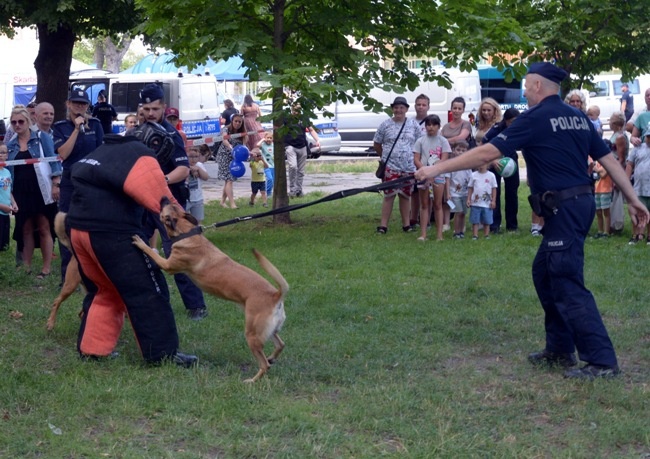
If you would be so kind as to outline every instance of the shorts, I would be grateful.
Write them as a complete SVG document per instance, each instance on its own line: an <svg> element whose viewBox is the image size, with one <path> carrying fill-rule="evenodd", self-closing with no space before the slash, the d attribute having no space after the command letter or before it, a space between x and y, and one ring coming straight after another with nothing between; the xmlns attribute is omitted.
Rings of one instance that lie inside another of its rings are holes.
<svg viewBox="0 0 650 459"><path fill-rule="evenodd" d="M487 208L485 207L471 206L470 219L470 223L474 225L474 224L493 225L493 209Z"/></svg>
<svg viewBox="0 0 650 459"><path fill-rule="evenodd" d="M400 188L391 188L383 190L385 197L391 197L399 194L406 197L411 197L413 193L414 188L412 183L408 182ZM412 172L405 172L393 170L387 166L385 172L385 176L382 182L385 182L398 179L399 178L407 176L412 176L415 174Z"/></svg>
<svg viewBox="0 0 650 459"><path fill-rule="evenodd" d="M185 210L193 216L200 222L204 220L204 200L198 201L187 201Z"/></svg>
<svg viewBox="0 0 650 459"><path fill-rule="evenodd" d="M468 208L467 205L467 198L466 196L464 197L457 197L451 198L452 201L455 207L452 211L451 209L451 213L467 213Z"/></svg>
<svg viewBox="0 0 650 459"><path fill-rule="evenodd" d="M252 181L251 184L251 190L254 195L258 192L266 192L266 182L264 181L259 181L261 182L256 181Z"/></svg>
<svg viewBox="0 0 650 459"><path fill-rule="evenodd" d="M609 209L611 207L612 199L612 193L611 192L607 193L595 193L595 201L597 210Z"/></svg>

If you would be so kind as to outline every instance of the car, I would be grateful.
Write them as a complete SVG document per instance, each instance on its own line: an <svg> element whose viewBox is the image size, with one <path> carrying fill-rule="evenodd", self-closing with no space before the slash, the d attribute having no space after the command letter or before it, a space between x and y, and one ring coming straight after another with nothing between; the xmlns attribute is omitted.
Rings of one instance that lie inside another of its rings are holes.
<svg viewBox="0 0 650 459"><path fill-rule="evenodd" d="M329 119L318 119L312 124L318 136L320 144L320 148L315 145L315 142L308 130L307 133L307 139L310 146L310 150L311 154L307 157L310 158L316 159L322 154L335 154L341 149L341 137L338 130L336 121Z"/></svg>

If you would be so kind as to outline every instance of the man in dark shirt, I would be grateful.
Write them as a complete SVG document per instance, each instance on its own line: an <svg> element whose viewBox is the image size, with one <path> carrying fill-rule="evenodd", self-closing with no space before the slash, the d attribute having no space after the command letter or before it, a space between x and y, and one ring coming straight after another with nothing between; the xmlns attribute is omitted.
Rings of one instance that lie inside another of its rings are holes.
<svg viewBox="0 0 650 459"><path fill-rule="evenodd" d="M109 357L114 353L126 314L131 324L140 350L146 362L157 363L167 359L181 366L189 367L198 363L198 357L178 352L179 340L164 274L130 241L133 235L144 237L142 222L145 211L160 212L160 199L172 197L158 162L166 163L173 151L173 141L161 126L147 123L128 136L108 136L105 144L78 161L72 173L74 189L66 223L70 228L70 238L87 291L83 304L84 313L81 322L77 344L80 355L85 358Z"/></svg>
<svg viewBox="0 0 650 459"><path fill-rule="evenodd" d="M97 99L97 103L92 110L92 116L99 119L105 134L109 134L113 133L112 122L117 120L117 113L113 106L107 102L106 94L104 90L99 92Z"/></svg>
<svg viewBox="0 0 650 459"><path fill-rule="evenodd" d="M308 120L303 119L300 104L294 104L292 108L292 115L286 123L290 131L284 136L284 141L289 179L289 197L300 197L304 195L302 189L307 157L307 147L306 130L308 129L316 143L316 146L320 146L318 136L315 130ZM305 125L309 125L306 129Z"/></svg>

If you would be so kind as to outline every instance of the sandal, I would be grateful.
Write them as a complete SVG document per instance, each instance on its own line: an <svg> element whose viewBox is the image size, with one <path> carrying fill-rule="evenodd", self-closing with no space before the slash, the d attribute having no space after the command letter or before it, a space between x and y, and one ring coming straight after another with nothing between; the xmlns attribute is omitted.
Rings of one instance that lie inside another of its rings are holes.
<svg viewBox="0 0 650 459"><path fill-rule="evenodd" d="M50 273L40 272L36 277L37 280L43 280L47 277L50 276Z"/></svg>
<svg viewBox="0 0 650 459"><path fill-rule="evenodd" d="M387 227L382 226L378 226L376 230L377 233L380 234L386 234L388 229Z"/></svg>

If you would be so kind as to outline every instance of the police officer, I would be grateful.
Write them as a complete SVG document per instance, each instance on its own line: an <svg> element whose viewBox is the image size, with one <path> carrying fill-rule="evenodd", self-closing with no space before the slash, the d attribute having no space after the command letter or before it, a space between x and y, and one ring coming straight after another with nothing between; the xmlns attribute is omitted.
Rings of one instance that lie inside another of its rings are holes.
<svg viewBox="0 0 650 459"><path fill-rule="evenodd" d="M171 159L161 166L170 189L173 195L181 206L185 207L189 195L189 191L184 182L189 175L190 167L182 138L178 132L164 117L166 106L164 102L164 94L160 85L150 84L143 88L140 95L144 115L146 121L159 124L172 136L175 146ZM193 320L200 320L207 316L207 311L202 291L184 274L180 273L173 275L189 317ZM171 252L171 242L164 227L160 221L158 213L148 215L149 238L157 228L161 236L163 251L167 257Z"/></svg>
<svg viewBox="0 0 650 459"><path fill-rule="evenodd" d="M87 113L90 101L85 91L81 90L72 90L66 103L67 113L66 119L56 122L53 127L54 148L63 161L62 163L63 169L60 185L59 211L68 212L73 189L71 178L72 166L102 144L104 133L99 120L89 117ZM71 257L69 250L64 246L59 244L61 256L61 285L64 281L66 269Z"/></svg>
<svg viewBox="0 0 650 459"><path fill-rule="evenodd" d="M78 338L78 349L82 357L104 357L111 356L120 335L126 313L133 328L141 352L146 362L155 363L168 359L181 366L189 367L199 362L197 357L178 352L178 335L164 275L141 251L132 245L132 235L144 236L142 223L145 210L159 213L161 198L171 196L158 161L165 164L170 158L174 149L173 141L163 128L147 122L128 136L108 135L105 144L78 162L72 173L74 189L66 223L70 230L70 239L81 268L81 273L88 292L83 303L84 312Z"/></svg>
<svg viewBox="0 0 650 459"><path fill-rule="evenodd" d="M460 156L417 171L416 178L420 180L456 170L474 168L499 158L502 154L509 156L518 150L523 150L532 196L531 204L546 211L544 237L534 260L532 272L535 288L545 313L546 345L544 350L529 355L529 362L538 365L558 365L566 368L565 378L590 379L612 377L620 373L614 349L592 295L584 286L584 242L595 214L595 204L587 168L588 155L602 164L627 199L629 212L634 226L646 225L650 216L648 211L639 200L619 163L598 135L589 119L581 112L563 103L558 94L561 82L567 75L565 71L549 63L535 63L530 66L525 83L525 94L530 108L516 119L511 126L490 142ZM579 359L587 363L581 368L567 369L577 364L574 352L577 347Z"/></svg>
<svg viewBox="0 0 650 459"><path fill-rule="evenodd" d="M517 172L511 176L503 178L505 191L505 219L507 231L518 231L518 189L520 185L520 177ZM511 125L514 119L521 114L516 108L512 107L504 111L503 119L489 130L485 135L483 139L483 143L487 143L501 132ZM497 180L496 206L493 215L493 225L491 225L490 232L495 234L499 233L502 220L501 205L501 177L493 166L490 170L494 173ZM511 158L516 162L518 161L518 156L516 152Z"/></svg>

